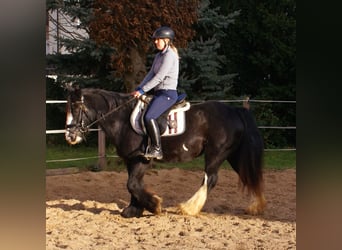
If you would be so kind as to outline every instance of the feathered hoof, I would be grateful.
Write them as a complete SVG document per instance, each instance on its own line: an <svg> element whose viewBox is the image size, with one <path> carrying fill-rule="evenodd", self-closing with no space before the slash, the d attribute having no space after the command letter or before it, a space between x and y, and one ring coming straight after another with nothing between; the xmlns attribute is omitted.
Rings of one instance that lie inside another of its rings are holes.
<svg viewBox="0 0 342 250"><path fill-rule="evenodd" d="M121 213L121 216L125 218L129 218L136 217L138 218L142 216L144 210L145 209L136 207L129 205L131 206L126 207Z"/></svg>
<svg viewBox="0 0 342 250"><path fill-rule="evenodd" d="M182 215L187 215L194 216L198 214L200 212L192 206L187 203L182 203L177 206L177 212Z"/></svg>
<svg viewBox="0 0 342 250"><path fill-rule="evenodd" d="M157 195L153 195L153 198L156 199L156 204L155 211L153 212L156 216L157 215L161 214L162 210L162 205L161 205L163 201L163 199Z"/></svg>
<svg viewBox="0 0 342 250"><path fill-rule="evenodd" d="M261 197L257 197L255 201L246 209L246 213L252 215L259 215L263 213L267 203L263 195Z"/></svg>
<svg viewBox="0 0 342 250"><path fill-rule="evenodd" d="M198 191L187 201L178 205L178 210L180 214L187 215L198 215L203 207L206 201L207 197L207 182L208 178L206 174L205 173L204 181L202 185Z"/></svg>

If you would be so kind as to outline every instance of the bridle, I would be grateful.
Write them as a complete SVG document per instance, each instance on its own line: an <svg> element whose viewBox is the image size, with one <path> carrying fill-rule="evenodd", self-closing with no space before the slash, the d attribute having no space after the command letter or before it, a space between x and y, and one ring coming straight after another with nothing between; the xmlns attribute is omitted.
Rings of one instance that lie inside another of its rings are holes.
<svg viewBox="0 0 342 250"><path fill-rule="evenodd" d="M79 110L76 119L74 119L73 118L72 123L66 125L66 129L67 131L77 133L82 136L82 137L85 141L85 137L84 134L88 132L90 126L86 124L83 118L83 114L89 121L89 117L86 111L86 107L84 103L84 97L82 96L80 101L70 102L70 96L69 98L67 110L72 114L72 110L76 104L77 106L78 104Z"/></svg>
<svg viewBox="0 0 342 250"><path fill-rule="evenodd" d="M117 111L134 100L136 98L134 97L130 98L129 100L113 109L104 114L101 114L101 117L90 123L91 124L86 125L84 120L82 116L85 116L89 122L90 120L89 116L87 112L87 108L84 103L84 98L82 94L80 101L70 102L69 102L71 106L75 105L75 104L79 105L79 110L75 124L74 122L65 126L67 130L74 129L82 135L83 139L85 139L84 137L84 133L88 132L90 127L102 120L105 120L106 117L116 111ZM68 108L71 110L71 107Z"/></svg>

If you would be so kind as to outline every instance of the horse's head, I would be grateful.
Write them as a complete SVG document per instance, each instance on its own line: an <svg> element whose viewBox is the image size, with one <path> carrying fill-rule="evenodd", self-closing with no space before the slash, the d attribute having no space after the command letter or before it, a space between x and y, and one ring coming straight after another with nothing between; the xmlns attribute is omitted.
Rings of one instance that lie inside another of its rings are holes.
<svg viewBox="0 0 342 250"><path fill-rule="evenodd" d="M73 87L68 85L67 89L68 93L67 99L66 114L66 127L65 138L68 143L73 145L81 142L85 139L85 135L88 131L88 126L86 125L90 123L87 114L87 109L84 102L84 97L81 90L78 86Z"/></svg>

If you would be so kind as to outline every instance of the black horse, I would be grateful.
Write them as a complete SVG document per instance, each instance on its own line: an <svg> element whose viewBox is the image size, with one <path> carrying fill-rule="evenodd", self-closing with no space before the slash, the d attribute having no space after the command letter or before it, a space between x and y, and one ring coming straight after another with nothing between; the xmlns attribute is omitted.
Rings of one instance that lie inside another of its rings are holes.
<svg viewBox="0 0 342 250"><path fill-rule="evenodd" d="M188 201L179 205L179 210L181 214L195 215L200 212L206 201L208 192L217 184L219 166L226 160L237 173L242 184L255 199L246 210L247 213L255 215L263 212L266 204L263 193L263 142L254 119L249 110L242 107L232 107L216 101L208 101L198 104L194 104L186 113L186 131L181 135L166 137L162 137L162 145L164 157L162 161L167 162L182 162L189 161L204 154L205 164L205 173L201 187ZM89 126L96 123L100 126L110 141L117 148L117 153L124 161L127 167L128 175L127 188L131 195L130 205L121 212L122 217L140 217L145 209L154 214L160 214L162 198L145 189L143 180L146 169L150 166L150 161L145 159L142 155L145 149L147 141L146 136L137 134L132 128L130 122L131 113L137 100L128 94L119 93L98 89L68 87L66 132L65 137L68 143L73 144L79 143L84 139Z"/></svg>

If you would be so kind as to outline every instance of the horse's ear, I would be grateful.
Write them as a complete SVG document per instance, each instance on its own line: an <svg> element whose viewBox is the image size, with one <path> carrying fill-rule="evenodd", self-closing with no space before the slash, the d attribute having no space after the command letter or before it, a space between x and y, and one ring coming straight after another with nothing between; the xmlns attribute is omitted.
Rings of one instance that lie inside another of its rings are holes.
<svg viewBox="0 0 342 250"><path fill-rule="evenodd" d="M74 92L75 90L75 89L72 83L65 83L64 85L64 89L68 91L69 92Z"/></svg>
<svg viewBox="0 0 342 250"><path fill-rule="evenodd" d="M74 91L75 95L79 97L80 99L81 95L81 88L79 84L75 84L74 87Z"/></svg>
<svg viewBox="0 0 342 250"><path fill-rule="evenodd" d="M79 84L67 83L65 83L64 87L67 91L72 92L78 92L80 91L80 87Z"/></svg>

